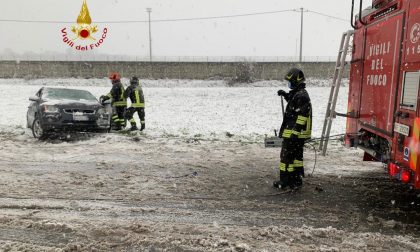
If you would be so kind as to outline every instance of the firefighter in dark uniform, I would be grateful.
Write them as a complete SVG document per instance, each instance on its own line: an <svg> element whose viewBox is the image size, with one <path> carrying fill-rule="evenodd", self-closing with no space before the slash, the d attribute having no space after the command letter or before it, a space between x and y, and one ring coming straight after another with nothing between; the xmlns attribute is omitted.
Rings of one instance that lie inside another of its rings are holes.
<svg viewBox="0 0 420 252"><path fill-rule="evenodd" d="M125 116L126 119L130 121L132 131L137 130L136 122L133 116L137 111L137 113L140 119L141 126L140 131L143 131L145 128L145 103L143 91L141 87L141 85L139 85L139 81L138 77L133 76L130 80L130 84L127 88L125 92L125 97L130 98L131 104L131 105L127 110Z"/></svg>
<svg viewBox="0 0 420 252"><path fill-rule="evenodd" d="M304 73L299 69L293 68L286 74L285 79L288 81L290 92L288 93L283 90L278 90L278 95L284 97L288 104L287 105L279 135L283 140L280 156L281 161L279 166L280 174L280 180L273 183L273 186L279 188L284 189L288 187L295 189L302 187L302 177L304 177L303 151L305 140L310 139L311 135L312 107L309 95L305 88L306 87Z"/></svg>
<svg viewBox="0 0 420 252"><path fill-rule="evenodd" d="M115 126L115 129L118 130L125 128L125 120L124 116L127 105L127 103L125 95L125 91L124 87L121 82L121 77L119 73L112 73L108 76L112 83L112 87L110 92L106 95L100 97L101 102L105 101L112 98L113 113L112 120Z"/></svg>

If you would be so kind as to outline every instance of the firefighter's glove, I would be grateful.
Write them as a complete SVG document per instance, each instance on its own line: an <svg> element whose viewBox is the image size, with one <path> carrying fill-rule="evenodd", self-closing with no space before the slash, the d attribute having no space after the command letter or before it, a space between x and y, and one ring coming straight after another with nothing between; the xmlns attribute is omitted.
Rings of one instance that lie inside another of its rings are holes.
<svg viewBox="0 0 420 252"><path fill-rule="evenodd" d="M286 97L287 93L286 91L282 90L278 90L277 94L279 95L277 96L281 96Z"/></svg>
<svg viewBox="0 0 420 252"><path fill-rule="evenodd" d="M102 95L99 100L99 101L102 105L105 101L109 99L109 97L107 96Z"/></svg>

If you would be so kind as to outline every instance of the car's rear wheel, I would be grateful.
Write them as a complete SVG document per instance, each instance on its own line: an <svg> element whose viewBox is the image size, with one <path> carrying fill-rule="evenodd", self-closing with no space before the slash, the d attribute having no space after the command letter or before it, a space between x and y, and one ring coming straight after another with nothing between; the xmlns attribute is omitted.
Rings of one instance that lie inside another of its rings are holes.
<svg viewBox="0 0 420 252"><path fill-rule="evenodd" d="M45 135L45 133L41 126L40 121L38 118L35 118L32 124L32 131L34 138L40 139L44 137Z"/></svg>

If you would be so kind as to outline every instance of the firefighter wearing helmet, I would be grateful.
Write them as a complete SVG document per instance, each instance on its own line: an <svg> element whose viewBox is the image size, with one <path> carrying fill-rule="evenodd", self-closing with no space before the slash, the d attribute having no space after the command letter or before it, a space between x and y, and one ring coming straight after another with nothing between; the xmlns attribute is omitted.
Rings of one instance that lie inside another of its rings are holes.
<svg viewBox="0 0 420 252"><path fill-rule="evenodd" d="M109 75L109 79L111 80L112 86L111 91L106 95L100 97L101 103L109 99L112 99L112 103L114 114L113 112L112 120L116 130L120 130L125 128L125 122L124 115L127 105L127 103L125 95L125 91L124 87L121 82L121 77L119 73L114 72Z"/></svg>
<svg viewBox="0 0 420 252"><path fill-rule="evenodd" d="M125 97L130 98L131 104L131 105L127 110L125 115L125 119L126 119L130 122L132 131L137 130L136 122L133 116L137 111L137 113L140 119L141 126L140 131L143 131L145 128L145 103L143 91L141 85L140 86L138 77L135 76L130 79L130 84L127 88L125 92Z"/></svg>
<svg viewBox="0 0 420 252"><path fill-rule="evenodd" d="M273 183L273 186L278 188L285 189L289 187L292 189L299 189L302 185L302 177L304 177L303 151L305 140L311 137L312 108L309 95L305 88L306 87L304 73L299 69L292 67L285 76L285 79L288 83L290 90L288 93L283 90L278 90L278 95L284 97L287 102L287 105L279 135L283 140L280 156L281 161L279 166L280 174L280 180Z"/></svg>

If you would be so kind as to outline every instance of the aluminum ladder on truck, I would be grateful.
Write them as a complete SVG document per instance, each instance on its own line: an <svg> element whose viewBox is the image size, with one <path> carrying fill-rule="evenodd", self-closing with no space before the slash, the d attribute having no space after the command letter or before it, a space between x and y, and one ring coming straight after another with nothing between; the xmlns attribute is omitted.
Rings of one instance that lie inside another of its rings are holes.
<svg viewBox="0 0 420 252"><path fill-rule="evenodd" d="M319 150L322 151L322 155L325 156L326 154L328 142L330 135L331 128L333 119L338 115L335 111L339 90L341 84L346 62L346 57L349 50L350 42L354 33L353 29L343 33L336 63L333 80L331 87L330 94L326 110L326 113L320 142L319 146Z"/></svg>

